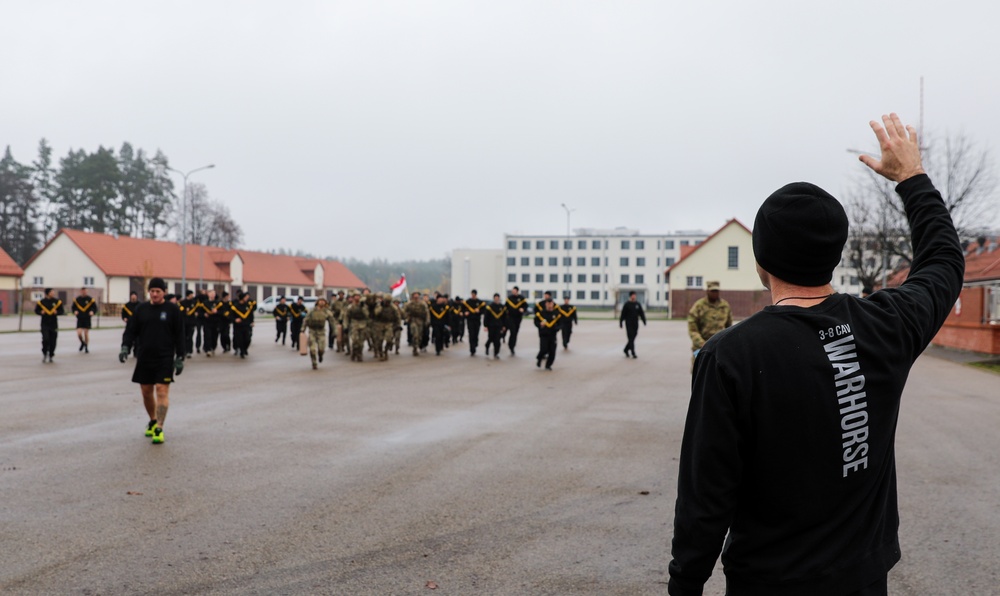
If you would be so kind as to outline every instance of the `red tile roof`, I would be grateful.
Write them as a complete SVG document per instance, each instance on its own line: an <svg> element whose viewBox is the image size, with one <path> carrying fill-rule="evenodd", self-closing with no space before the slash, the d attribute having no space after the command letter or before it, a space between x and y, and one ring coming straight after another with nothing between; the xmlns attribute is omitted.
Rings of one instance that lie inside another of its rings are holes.
<svg viewBox="0 0 1000 596"><path fill-rule="evenodd" d="M366 285L338 261L328 261L242 250L228 250L217 247L188 244L186 248L186 278L191 279L203 279L210 282L231 282L231 262L237 254L243 262L243 285L261 284L314 286L312 274L319 262L324 266L324 287L349 288L362 288ZM72 241L108 276L156 276L172 279L181 279L182 253L180 243L103 234L63 229L56 236L64 234ZM29 262L42 253L44 247Z"/></svg>
<svg viewBox="0 0 1000 596"><path fill-rule="evenodd" d="M966 262L964 279L966 283L1000 280L1000 250L997 249L996 240L991 251L988 247L980 252L978 244L971 245L966 252ZM889 276L886 286L891 287L898 287L908 278L909 266Z"/></svg>
<svg viewBox="0 0 1000 596"><path fill-rule="evenodd" d="M23 276L23 271L11 257L0 247L0 276L19 277Z"/></svg>

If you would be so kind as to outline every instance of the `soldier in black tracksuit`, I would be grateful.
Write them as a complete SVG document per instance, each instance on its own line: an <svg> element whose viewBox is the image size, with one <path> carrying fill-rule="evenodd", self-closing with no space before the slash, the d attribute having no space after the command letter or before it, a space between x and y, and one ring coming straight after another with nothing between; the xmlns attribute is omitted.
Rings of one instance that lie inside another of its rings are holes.
<svg viewBox="0 0 1000 596"><path fill-rule="evenodd" d="M451 312L451 309L444 295L440 295L435 303L430 305L430 317L433 334L433 339L435 347L436 355L440 354L445 345L447 330L448 318Z"/></svg>
<svg viewBox="0 0 1000 596"><path fill-rule="evenodd" d="M41 322L40 326L42 339L43 362L52 362L58 336L58 317L65 314L62 300L56 298L51 288L46 288L44 298L36 303L35 313L41 316Z"/></svg>
<svg viewBox="0 0 1000 596"><path fill-rule="evenodd" d="M470 354L475 356L479 341L479 334L482 317L482 310L484 302L478 298L476 290L471 290L471 297L461 302L462 310L462 316L464 320L464 324L468 329Z"/></svg>
<svg viewBox="0 0 1000 596"><path fill-rule="evenodd" d="M231 310L231 302L229 299L230 293L223 291L221 301L222 305L218 311L224 315L217 319L219 334L219 341L223 350L223 353L227 353L232 347L232 339L230 327L232 321L230 316Z"/></svg>
<svg viewBox="0 0 1000 596"><path fill-rule="evenodd" d="M619 323L621 328L624 323L627 333L627 343L624 349L625 357L637 358L634 344L638 331L639 320L641 319L643 325L646 326L646 319L641 305L637 300L636 292L632 291L629 295L629 299L622 307Z"/></svg>
<svg viewBox="0 0 1000 596"><path fill-rule="evenodd" d="M289 305L291 321L291 347L298 350L300 335L304 319L307 313L307 309L301 296L295 302Z"/></svg>
<svg viewBox="0 0 1000 596"><path fill-rule="evenodd" d="M508 324L508 310L505 304L500 301L500 294L495 292L492 303L486 304L483 308L483 323L487 330L488 335L485 347L485 352L487 356L490 354L490 347L493 346L494 350L494 358L499 360L499 353L501 342L501 337Z"/></svg>
<svg viewBox="0 0 1000 596"><path fill-rule="evenodd" d="M282 345L285 345L286 341L288 326L288 321L291 314L290 308L284 296L279 299L279 303L275 307L273 313L276 325L276 335L275 344L280 338Z"/></svg>
<svg viewBox="0 0 1000 596"><path fill-rule="evenodd" d="M197 353L201 353L201 349L204 342L210 313L208 305L209 299L207 292L203 290L196 294L196 309L194 346Z"/></svg>
<svg viewBox="0 0 1000 596"><path fill-rule="evenodd" d="M254 314L255 302L250 301L248 293L240 293L238 302L230 303L227 319L232 320L233 326L233 353L241 358L245 358L248 354L254 320Z"/></svg>
<svg viewBox="0 0 1000 596"><path fill-rule="evenodd" d="M462 300L460 296L456 296L454 300L450 300L449 304L451 308L450 324L452 344L456 344L464 339L465 331L465 320L463 310Z"/></svg>
<svg viewBox="0 0 1000 596"><path fill-rule="evenodd" d="M215 351L218 346L218 341L224 315L229 314L224 311L225 305L223 301L215 297L215 291L210 291L207 299L203 304L203 308L207 314L204 326L205 334L205 340L203 346L204 351L207 357L213 356Z"/></svg>
<svg viewBox="0 0 1000 596"><path fill-rule="evenodd" d="M574 325L578 324L577 311L576 307L570 304L570 300L568 296L564 298L564 304L556 307L562 317L562 325L561 329L562 343L564 349L568 349L569 344Z"/></svg>
<svg viewBox="0 0 1000 596"><path fill-rule="evenodd" d="M188 290L184 299L180 301L179 307L183 315L184 331L184 343L187 358L191 358L194 351L194 335L196 330L199 313L199 302L195 297L193 290Z"/></svg>
<svg viewBox="0 0 1000 596"><path fill-rule="evenodd" d="M541 308L535 312L534 323L539 330L540 349L536 359L536 366L540 367L542 360L546 360L545 369L551 371L557 351L557 336L562 323L562 317L555 308L555 303L551 300L540 302Z"/></svg>
<svg viewBox="0 0 1000 596"><path fill-rule="evenodd" d="M121 320L127 325L128 321L134 314L136 309L140 303L138 300L138 294L135 292L131 292L130 297L128 302L122 306L121 313ZM131 352L136 355L138 354L138 342L135 342Z"/></svg>
<svg viewBox="0 0 1000 596"><path fill-rule="evenodd" d="M519 288L515 286L506 301L509 335L508 342L508 347L512 356L514 356L518 333L523 316L527 309L527 301L519 293Z"/></svg>

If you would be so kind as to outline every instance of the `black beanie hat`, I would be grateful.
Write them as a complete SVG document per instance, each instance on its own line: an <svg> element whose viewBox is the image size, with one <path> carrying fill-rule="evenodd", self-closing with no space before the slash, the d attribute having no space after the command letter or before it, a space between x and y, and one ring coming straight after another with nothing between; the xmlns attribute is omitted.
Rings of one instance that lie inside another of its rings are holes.
<svg viewBox="0 0 1000 596"><path fill-rule="evenodd" d="M754 253L758 264L771 275L792 284L809 287L821 286L830 282L834 270L841 260L848 233L848 221L844 208L837 200L818 186L803 181L783 186L766 199L757 212L752 235Z"/></svg>
<svg viewBox="0 0 1000 596"><path fill-rule="evenodd" d="M157 288L166 292L167 286L163 279L158 277L153 277L155 278L150 279L148 286L149 289Z"/></svg>

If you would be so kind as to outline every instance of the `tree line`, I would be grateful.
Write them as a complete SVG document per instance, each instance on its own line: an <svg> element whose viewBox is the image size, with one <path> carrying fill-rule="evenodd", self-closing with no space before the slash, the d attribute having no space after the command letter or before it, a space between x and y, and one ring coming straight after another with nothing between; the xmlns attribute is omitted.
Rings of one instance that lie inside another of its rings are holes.
<svg viewBox="0 0 1000 596"><path fill-rule="evenodd" d="M856 269L860 284L873 289L882 287L884 282L897 271L908 268L913 258L910 234L902 202L895 191L895 184L875 174L867 167L860 167L846 196L846 207L850 224L847 264ZM989 227L996 224L996 215L1000 210L996 169L990 151L967 136L960 134L938 136L925 134L921 140L921 155L924 168L940 192L964 246L997 232Z"/></svg>
<svg viewBox="0 0 1000 596"><path fill-rule="evenodd" d="M207 188L199 184L188 184L187 210L181 209L181 199L176 193L167 156L158 150L152 155L125 142L118 151L101 146L92 152L71 149L55 164L51 145L43 138L39 143L36 160L27 164L16 161L8 145L0 161L0 246L21 266L61 228L144 238L180 240L181 230L186 228L186 242L209 244L230 248L238 247L242 241L242 230L230 215L225 205L209 198ZM186 212L189 225L182 226L181 214Z"/></svg>

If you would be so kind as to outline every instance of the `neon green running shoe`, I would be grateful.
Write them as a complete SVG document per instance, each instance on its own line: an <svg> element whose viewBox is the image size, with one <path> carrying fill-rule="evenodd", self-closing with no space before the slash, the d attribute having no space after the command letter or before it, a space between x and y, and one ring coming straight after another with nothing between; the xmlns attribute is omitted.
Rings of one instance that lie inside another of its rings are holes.
<svg viewBox="0 0 1000 596"><path fill-rule="evenodd" d="M147 425L145 432L145 437L152 437L154 433L154 429L156 425L156 420L150 420Z"/></svg>
<svg viewBox="0 0 1000 596"><path fill-rule="evenodd" d="M162 428L158 427L154 429L152 437L152 444L163 444L165 441L165 437Z"/></svg>

